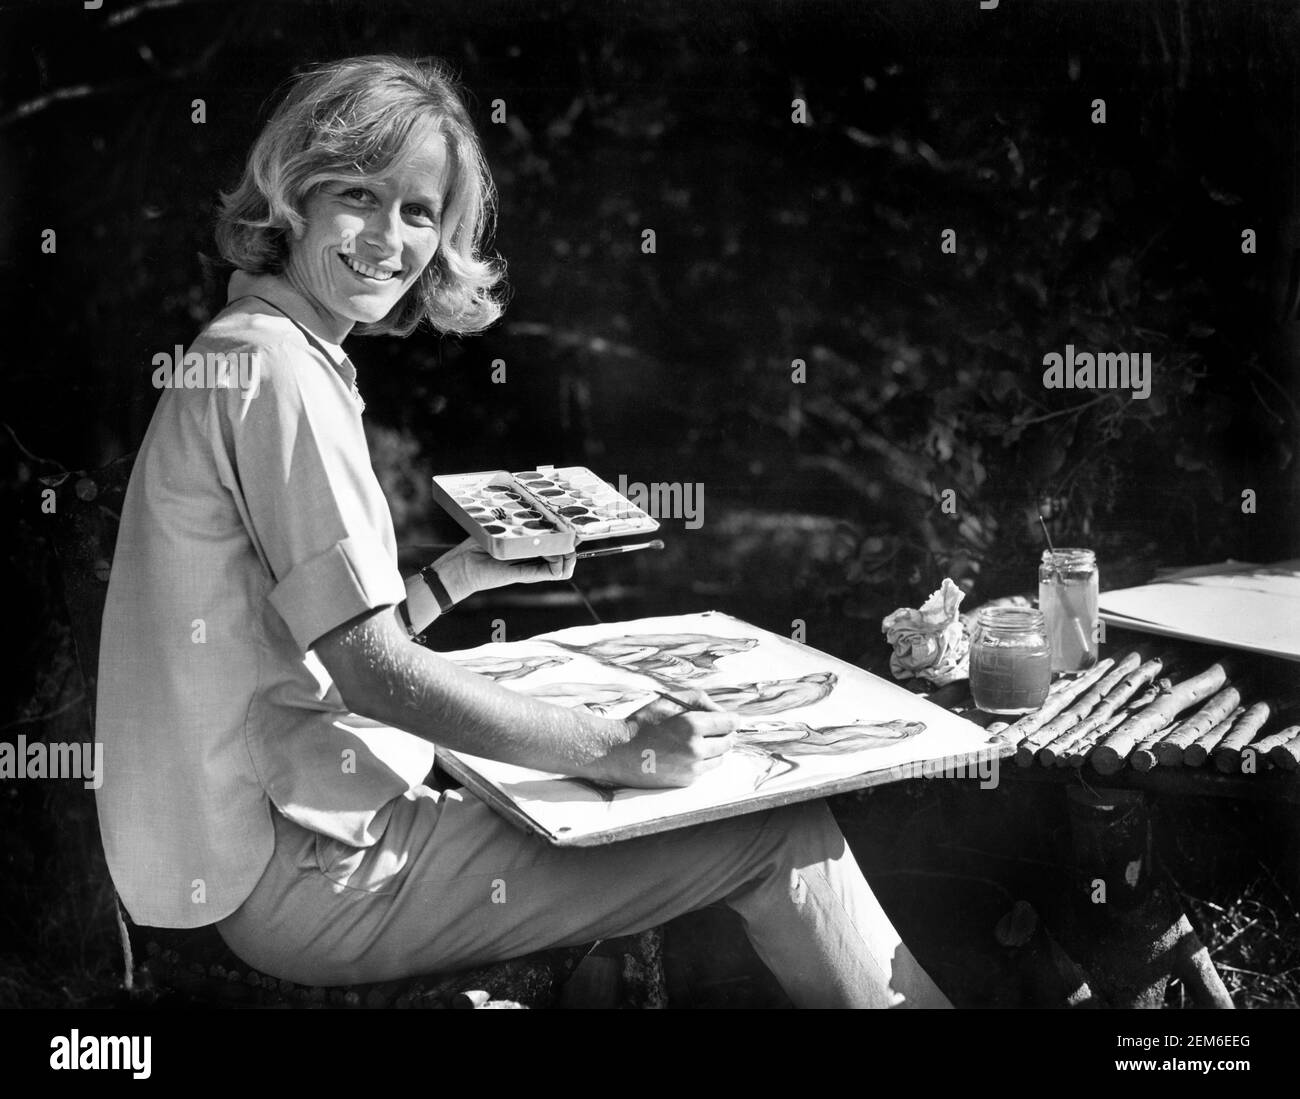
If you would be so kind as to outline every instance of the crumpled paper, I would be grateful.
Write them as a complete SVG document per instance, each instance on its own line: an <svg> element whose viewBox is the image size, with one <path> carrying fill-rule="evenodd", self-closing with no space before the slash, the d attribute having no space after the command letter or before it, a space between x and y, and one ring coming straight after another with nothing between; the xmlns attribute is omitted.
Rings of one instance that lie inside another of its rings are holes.
<svg viewBox="0 0 1300 1099"><path fill-rule="evenodd" d="M890 661L891 672L896 679L920 678L940 687L969 675L969 633L959 614L959 607L966 594L950 579L945 577L940 588L931 595L919 609L899 608L883 619L882 630L893 649Z"/></svg>

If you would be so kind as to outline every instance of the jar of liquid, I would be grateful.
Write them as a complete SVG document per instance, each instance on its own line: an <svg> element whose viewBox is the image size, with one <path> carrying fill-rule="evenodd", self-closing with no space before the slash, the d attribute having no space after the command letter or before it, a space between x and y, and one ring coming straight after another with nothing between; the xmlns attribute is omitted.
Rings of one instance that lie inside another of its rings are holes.
<svg viewBox="0 0 1300 1099"><path fill-rule="evenodd" d="M1067 548L1043 551L1039 572L1039 608L1043 613L1052 654L1052 672L1075 672L1091 668L1098 660L1098 606L1099 576L1094 552L1088 549Z"/></svg>
<svg viewBox="0 0 1300 1099"><path fill-rule="evenodd" d="M1051 655L1042 612L1026 607L988 607L978 612L976 626L970 649L970 683L975 705L986 713L1017 715L1036 711L1046 701L1051 677Z"/></svg>

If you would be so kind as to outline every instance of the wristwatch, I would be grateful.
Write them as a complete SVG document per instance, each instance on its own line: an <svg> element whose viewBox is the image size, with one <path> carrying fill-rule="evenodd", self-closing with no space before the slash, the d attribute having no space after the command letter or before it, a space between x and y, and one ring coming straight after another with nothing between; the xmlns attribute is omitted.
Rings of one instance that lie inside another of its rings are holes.
<svg viewBox="0 0 1300 1099"><path fill-rule="evenodd" d="M420 570L420 575L428 589L434 596L439 608L440 614L446 614L454 608L455 604L432 564Z"/></svg>

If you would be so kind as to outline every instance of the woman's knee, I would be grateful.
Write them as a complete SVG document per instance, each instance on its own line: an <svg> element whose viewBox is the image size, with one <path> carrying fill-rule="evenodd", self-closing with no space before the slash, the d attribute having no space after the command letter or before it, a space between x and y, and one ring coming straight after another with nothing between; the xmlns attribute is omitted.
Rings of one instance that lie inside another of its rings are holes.
<svg viewBox="0 0 1300 1099"><path fill-rule="evenodd" d="M815 799L771 810L766 826L775 836L781 837L782 846L795 854L795 861L801 863L832 861L841 857L848 850L844 835L824 799Z"/></svg>

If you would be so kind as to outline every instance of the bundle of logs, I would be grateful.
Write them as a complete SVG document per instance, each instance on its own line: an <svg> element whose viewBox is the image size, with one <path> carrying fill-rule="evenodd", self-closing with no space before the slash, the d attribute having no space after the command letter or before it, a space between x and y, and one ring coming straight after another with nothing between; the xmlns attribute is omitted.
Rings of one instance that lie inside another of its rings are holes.
<svg viewBox="0 0 1300 1099"><path fill-rule="evenodd" d="M1295 724L1296 697L1273 697L1250 702L1251 675L1239 657L1217 658L1200 670L1167 656L1145 657L1139 649L1102 661L1080 677L1058 679L1041 709L1012 723L995 722L987 729L1016 748L1015 760L1020 765L1079 769L1086 763L1101 775L1115 774L1127 765L1141 773L1162 766L1211 767L1227 774L1251 774L1274 768L1290 771L1300 770L1300 724Z"/></svg>

